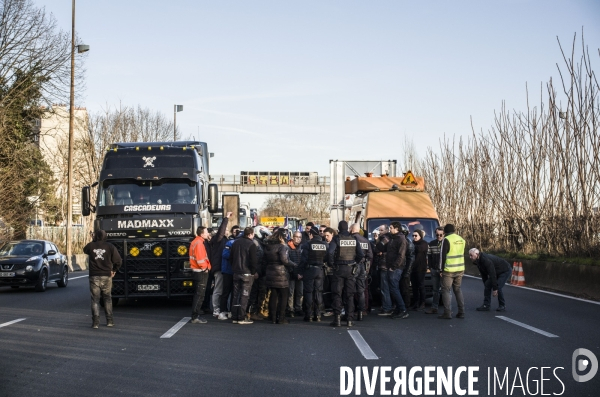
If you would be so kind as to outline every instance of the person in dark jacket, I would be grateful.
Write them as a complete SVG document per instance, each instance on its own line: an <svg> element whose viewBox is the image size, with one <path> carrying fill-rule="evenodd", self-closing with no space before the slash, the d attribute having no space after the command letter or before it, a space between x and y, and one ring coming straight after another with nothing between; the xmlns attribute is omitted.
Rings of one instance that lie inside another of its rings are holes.
<svg viewBox="0 0 600 397"><path fill-rule="evenodd" d="M415 310L424 311L425 307L425 287L424 282L427 271L427 254L429 249L429 245L423 238L425 234L423 230L417 229L412 233L415 254L415 258L413 268L410 277L413 294L412 304L409 308L409 310Z"/></svg>
<svg viewBox="0 0 600 397"><path fill-rule="evenodd" d="M310 235L310 229L315 226L313 222L309 222L305 224L305 229L301 234L301 244L303 245L309 241L311 240Z"/></svg>
<svg viewBox="0 0 600 397"><path fill-rule="evenodd" d="M438 310L440 299L441 274L440 263L440 254L441 244L444 239L443 227L437 227L435 231L435 239L429 242L428 258L427 259L431 277L433 294L431 308L425 311L426 314L438 314Z"/></svg>
<svg viewBox="0 0 600 397"><path fill-rule="evenodd" d="M83 252L89 256L89 279L91 298L91 307L93 324L93 328L99 328L99 307L100 297L104 302L104 308L108 328L114 326L111 291L112 289L112 279L122 264L122 259L116 247L112 244L106 241L106 234L104 230L97 230L94 234L94 241L89 243L84 247Z"/></svg>
<svg viewBox="0 0 600 397"><path fill-rule="evenodd" d="M504 259L491 254L486 254L479 251L476 247L469 250L469 257L478 268L484 284L484 304L476 309L478 311L489 311L491 303L491 295L498 298L499 307L495 310L502 312L506 310L506 305L503 293L503 288L506 282L510 277L512 273L512 266Z"/></svg>
<svg viewBox="0 0 600 397"><path fill-rule="evenodd" d="M279 229L270 236L267 240L265 246L266 276L266 286L270 288L269 313L270 319L273 324L289 324L288 320L284 317L287 304L289 291L289 274L293 272L297 264L289 260L288 248L286 244L284 231Z"/></svg>
<svg viewBox="0 0 600 397"><path fill-rule="evenodd" d="M341 310L345 307L347 326L352 326L354 318L354 296L356 284L355 277L358 270L358 265L365 256L359 242L355 238L351 236L348 230L348 223L345 221L340 221L338 227L338 234L332 238L328 248L329 263L333 263L334 272L332 289L334 318L330 325L336 327L341 326Z"/></svg>
<svg viewBox="0 0 600 397"><path fill-rule="evenodd" d="M253 242L256 246L257 250L258 265L258 269L257 271L258 277L253 284L249 300L249 307L248 311L250 315L250 319L254 321L263 321L268 316L263 316L262 311L268 312L265 302L265 296L268 290L265 283L264 247L264 245L261 240L262 236L261 230L256 227L254 229L254 235Z"/></svg>
<svg viewBox="0 0 600 397"><path fill-rule="evenodd" d="M221 265L221 271L223 279L223 286L220 298L220 313L218 317L219 320L226 320L231 317L231 310L228 310L228 302L233 290L233 271L230 260L231 256L231 247L237 238L243 237L243 232L240 232L239 227L236 225L231 228L231 233L222 252Z"/></svg>
<svg viewBox="0 0 600 397"><path fill-rule="evenodd" d="M319 231L316 227L312 227L309 232L311 238L304 246L298 273L302 275L303 280L304 308L304 321L321 321L321 314L320 310L323 301L324 264L328 259L327 252L329 244L320 237Z"/></svg>
<svg viewBox="0 0 600 397"><path fill-rule="evenodd" d="M213 310L213 316L217 318L220 313L220 297L223 287L223 279L221 271L221 266L222 252L228 240L226 237L227 231L228 221L232 214L232 212L228 212L222 222L217 232L208 242L209 250L209 258L211 265L210 275L207 290L207 294L211 299ZM214 283L214 286L211 290L210 286Z"/></svg>
<svg viewBox="0 0 600 397"><path fill-rule="evenodd" d="M250 293L254 279L258 277L258 259L256 246L253 241L254 231L253 227L246 227L243 232L243 236L235 241L231 247L230 258L234 276L234 286L232 302L232 319L234 324L253 324L252 320L246 319L246 312Z"/></svg>
<svg viewBox="0 0 600 397"><path fill-rule="evenodd" d="M379 234L376 244L376 259L378 271L382 307L378 315L383 316L390 316L393 312L392 308L393 304L390 293L388 270L386 263L386 258L387 244L391 241L392 236L387 225L382 225L378 228Z"/></svg>
<svg viewBox="0 0 600 397"><path fill-rule="evenodd" d="M405 264L402 270L400 289L404 303L407 308L410 306L411 297L410 292L410 279L414 263L415 255L415 248L413 242L408 238L409 230L406 225L402 224L401 227L401 233L405 236L406 243Z"/></svg>
<svg viewBox="0 0 600 397"><path fill-rule="evenodd" d="M356 223L350 226L350 234L357 240L364 255L364 257L358 264L358 271L356 275L356 291L355 295L356 301L356 312L354 317L359 321L363 321L363 314L366 313L367 306L366 304L368 297L367 278L367 274L370 269L371 263L373 259L373 253L369 241L360 234L360 225Z"/></svg>
<svg viewBox="0 0 600 397"><path fill-rule="evenodd" d="M386 275L391 297L396 306L395 311L392 313L391 318L399 318L404 319L409 316L400 289L400 285L404 268L406 264L406 256L408 244L404 235L401 231L401 227L400 223L395 221L390 224L390 232L391 238L385 247L385 257Z"/></svg>
<svg viewBox="0 0 600 397"><path fill-rule="evenodd" d="M295 315L302 316L303 284L302 276L298 272L296 267L296 271L290 275L288 303L287 304L287 313L289 317L295 317ZM291 261L299 265L300 263L303 249L302 240L302 232L297 231L293 233L292 240L287 242L288 247L289 257Z"/></svg>

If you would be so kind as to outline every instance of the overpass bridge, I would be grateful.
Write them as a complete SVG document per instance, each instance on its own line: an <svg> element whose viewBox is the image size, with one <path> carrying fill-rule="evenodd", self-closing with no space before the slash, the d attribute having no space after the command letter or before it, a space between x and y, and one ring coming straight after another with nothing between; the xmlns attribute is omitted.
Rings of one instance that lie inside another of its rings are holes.
<svg viewBox="0 0 600 397"><path fill-rule="evenodd" d="M319 176L314 173L282 173L277 172L267 173L266 172L261 175L217 175L211 176L211 183L217 184L220 192L254 194L330 194L330 177L326 176ZM294 174L308 174L306 175L292 175Z"/></svg>
<svg viewBox="0 0 600 397"><path fill-rule="evenodd" d="M348 177L370 174L388 175L392 177L396 176L397 160L330 160L330 176L318 176L318 172L297 172L243 171L238 175L217 175L211 176L210 183L217 183L220 193L271 194L330 194L330 210L331 224L336 225L345 218L344 214L347 207L351 202L350 197L345 194L345 182Z"/></svg>

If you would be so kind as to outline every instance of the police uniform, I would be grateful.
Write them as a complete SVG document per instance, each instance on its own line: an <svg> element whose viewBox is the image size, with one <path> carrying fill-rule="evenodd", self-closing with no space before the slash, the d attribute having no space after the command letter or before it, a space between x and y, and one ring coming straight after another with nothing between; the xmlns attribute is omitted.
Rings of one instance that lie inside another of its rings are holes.
<svg viewBox="0 0 600 397"><path fill-rule="evenodd" d="M323 303L324 262L328 260L327 255L329 244L325 241L317 234L303 246L300 274L303 276L303 303L305 315L304 321L320 321L320 309Z"/></svg>
<svg viewBox="0 0 600 397"><path fill-rule="evenodd" d="M351 234L357 241L363 253L364 257L358 264L358 270L356 276L356 284L355 286L357 303L356 312L356 318L360 321L362 321L362 312L366 310L367 304L366 306L367 297L365 293L367 285L366 286L367 273L373 259L373 253L369 241L358 233Z"/></svg>
<svg viewBox="0 0 600 397"><path fill-rule="evenodd" d="M334 319L331 326L340 326L340 317L343 306L342 299L342 293L344 297L345 307L347 316L348 326L352 325L354 314L355 275L357 270L356 265L363 259L364 255L359 243L356 239L348 233L348 229L347 222L341 221L339 227L340 233L333 238L328 251L330 263L334 263L333 287L332 285Z"/></svg>

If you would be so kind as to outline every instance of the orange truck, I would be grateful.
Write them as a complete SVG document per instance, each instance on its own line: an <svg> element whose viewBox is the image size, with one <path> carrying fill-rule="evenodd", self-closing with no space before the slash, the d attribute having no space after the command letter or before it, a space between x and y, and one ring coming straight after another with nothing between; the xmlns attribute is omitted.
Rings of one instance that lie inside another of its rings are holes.
<svg viewBox="0 0 600 397"><path fill-rule="evenodd" d="M428 242L435 238L435 230L439 225L439 218L429 196L425 191L425 183L424 178L414 176L410 170L403 177L373 176L359 177L345 182L345 193L355 195L350 212L349 223L358 223L364 231L365 237L373 240L373 231L383 224L389 226L391 222L398 221L402 224L406 225L411 233L418 228L425 232L424 239Z"/></svg>
<svg viewBox="0 0 600 397"><path fill-rule="evenodd" d="M429 196L425 191L425 183L424 178L414 176L410 170L402 177L374 176L359 177L345 182L345 194L355 195L350 212L349 223L358 223L363 231L365 237L372 241L374 240L373 232L382 225L390 225L392 221L397 221L406 226L410 232L408 239L415 230L419 229L425 232L423 239L428 243L435 238L435 230L439 225L439 218ZM425 277L425 292L427 297L431 297L433 293L432 281L429 270Z"/></svg>

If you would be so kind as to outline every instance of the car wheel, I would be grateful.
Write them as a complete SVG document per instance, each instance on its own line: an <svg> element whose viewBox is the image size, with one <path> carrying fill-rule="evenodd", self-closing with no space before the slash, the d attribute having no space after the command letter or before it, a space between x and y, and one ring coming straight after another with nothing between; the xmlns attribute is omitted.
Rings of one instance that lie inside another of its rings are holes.
<svg viewBox="0 0 600 397"><path fill-rule="evenodd" d="M35 286L35 290L38 292L43 292L46 290L48 278L48 274L46 269L42 269L37 283Z"/></svg>
<svg viewBox="0 0 600 397"><path fill-rule="evenodd" d="M63 287L67 287L68 281L68 267L65 266L63 269L63 272L60 280L58 281L57 282L58 287L65 288Z"/></svg>
<svg viewBox="0 0 600 397"><path fill-rule="evenodd" d="M10 286L12 287L10 288L17 289L21 286L16 285L12 285L14 286Z"/></svg>

